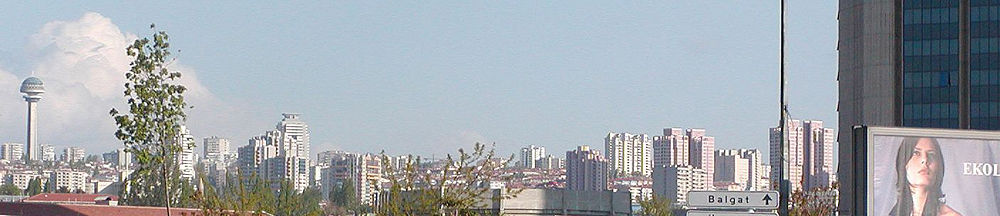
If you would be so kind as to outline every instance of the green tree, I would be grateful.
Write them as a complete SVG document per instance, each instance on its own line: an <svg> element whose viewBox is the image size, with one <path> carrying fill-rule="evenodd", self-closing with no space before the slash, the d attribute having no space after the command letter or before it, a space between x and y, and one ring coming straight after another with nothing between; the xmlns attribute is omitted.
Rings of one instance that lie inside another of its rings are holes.
<svg viewBox="0 0 1000 216"><path fill-rule="evenodd" d="M38 194L43 193L42 182L41 184L41 179L37 178L35 178L30 180L25 193L29 196L33 196Z"/></svg>
<svg viewBox="0 0 1000 216"><path fill-rule="evenodd" d="M0 195L20 195L24 192L21 189L14 185L8 182L0 186Z"/></svg>
<svg viewBox="0 0 1000 216"><path fill-rule="evenodd" d="M818 216L833 215L836 211L837 191L839 187L839 183L835 182L829 187L817 187L806 191L798 190L794 191L790 196L789 202L790 204L789 215L796 216Z"/></svg>
<svg viewBox="0 0 1000 216"><path fill-rule="evenodd" d="M672 216L672 211L671 200L665 198L661 198L654 195L651 199L639 201L641 209L638 213L638 215L645 216Z"/></svg>
<svg viewBox="0 0 1000 216"><path fill-rule="evenodd" d="M60 187L54 192L59 193L69 193L71 192L67 186L63 186L61 187Z"/></svg>
<svg viewBox="0 0 1000 216"><path fill-rule="evenodd" d="M489 204L489 200L506 199L512 198L522 190L518 189L505 188L500 197L494 197L489 186L490 182L509 182L513 177L501 175L508 162L513 159L513 154L508 158L498 158L495 152L495 146L488 147L480 143L476 143L472 152L467 152L463 149L459 149L457 155L448 154L440 167L424 167L419 157L409 156L402 166L398 171L390 165L388 156L383 153L382 158L383 169L389 174L390 186L384 193L388 193L386 199L377 211L381 215L476 215Z"/></svg>
<svg viewBox="0 0 1000 216"><path fill-rule="evenodd" d="M207 180L202 177L199 178L203 185L205 185L204 189L196 192L194 196L198 207L202 209L203 214L207 216L220 215L260 215L269 214L275 212L277 202L275 194L271 189L268 182L258 177L254 174L246 178L239 174L233 175L227 174L226 184L218 187L207 184Z"/></svg>
<svg viewBox="0 0 1000 216"><path fill-rule="evenodd" d="M136 39L126 50L128 55L135 59L130 63L131 69L125 73L126 82L124 94L128 107L128 113L123 113L113 107L109 113L114 119L118 127L114 135L122 141L127 151L135 157L137 168L125 181L122 196L122 202L128 205L164 206L169 210L172 205L185 204L182 185L172 160L182 148L182 143L177 141L180 128L186 118L184 110L187 106L183 94L187 88L177 83L182 73L168 69L171 58L169 38L165 31L154 32L151 38ZM150 25L151 29L155 30L155 25Z"/></svg>
<svg viewBox="0 0 1000 216"><path fill-rule="evenodd" d="M46 193L51 193L56 192L57 189L54 181L46 181L44 184L43 189L42 191Z"/></svg>
<svg viewBox="0 0 1000 216"><path fill-rule="evenodd" d="M347 214L351 212L357 212L358 208L357 200L356 195L356 191L353 180L347 178L335 187L333 187L329 193L329 198L332 208L330 213L335 214Z"/></svg>

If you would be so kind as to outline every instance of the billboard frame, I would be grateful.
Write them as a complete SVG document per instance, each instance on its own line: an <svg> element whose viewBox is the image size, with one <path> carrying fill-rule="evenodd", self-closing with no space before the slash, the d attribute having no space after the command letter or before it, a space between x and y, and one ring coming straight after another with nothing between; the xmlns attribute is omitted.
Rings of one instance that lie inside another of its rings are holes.
<svg viewBox="0 0 1000 216"><path fill-rule="evenodd" d="M856 163L852 164L854 177L853 182L856 186L854 190L854 201L855 205L864 205L855 207L852 215L874 215L873 201L869 199L874 193L872 186L875 180L868 175L868 170L874 170L874 164L868 162L875 158L874 152L869 151L870 145L869 141L874 139L875 136L912 136L941 138L964 139L1000 140L1000 132L996 131L971 130L924 128L883 127L861 126L855 126L853 131L855 152L852 156ZM859 155L864 155L864 157L859 157Z"/></svg>

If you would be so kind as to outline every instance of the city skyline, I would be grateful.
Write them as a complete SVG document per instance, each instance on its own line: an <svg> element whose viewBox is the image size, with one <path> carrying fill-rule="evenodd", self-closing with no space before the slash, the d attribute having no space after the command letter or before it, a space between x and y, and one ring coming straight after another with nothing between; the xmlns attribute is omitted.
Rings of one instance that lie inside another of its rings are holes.
<svg viewBox="0 0 1000 216"><path fill-rule="evenodd" d="M711 129L721 148L764 148L767 144L766 129L777 124L776 115L761 115L757 111L776 108L777 95L759 89L777 89L777 64L760 64L777 58L777 12L777 3L729 2L724 3L667 3L639 6L556 4L535 7L513 3L490 4L481 13L498 17L523 17L515 20L486 18L468 13L476 5L456 4L450 9L371 4L311 5L318 10L301 10L301 14L258 25L227 28L226 20L257 19L237 12L217 14L223 23L189 19L209 12L185 9L195 6L179 4L164 11L182 10L187 16L175 17L156 12L141 17L112 8L127 8L116 4L56 5L38 15L19 14L39 5L11 5L15 13L1 15L14 22L0 42L0 83L19 82L33 72L46 81L47 97L40 104L39 143L60 146L82 146L93 152L107 152L121 146L107 129L114 127L105 111L124 100L115 88L86 86L100 80L119 79L128 62L113 58L97 63L85 61L93 48L101 55L111 55L137 35L144 35L150 22L171 34L181 70L192 88L189 127L196 138L215 136L229 138L238 146L276 120L274 113L299 112L313 127L311 152L336 149L359 152L398 151L404 136L414 154L429 155L436 149L466 147L477 141L497 144L500 152L515 153L522 145L533 144L561 151L580 145L600 146L603 133L614 131L651 134L670 125ZM791 4L789 25L791 87L805 90L791 94L793 115L833 122L835 114L835 2ZM23 142L23 100L3 101L0 131L4 142ZM369 20L362 13L413 16L411 22L384 17ZM609 102L627 94L638 100L631 107ZM705 107L669 106L679 100L700 101ZM384 29L359 28L351 23L383 23ZM82 56L62 55L51 50L78 50ZM85 38L100 46L65 42ZM76 107L84 111L54 112L61 107ZM281 10L262 18L282 17L290 12ZM86 35L84 30L112 34L114 41L101 34ZM265 39L276 41L255 47L240 44L257 44ZM94 128L90 131L67 131L63 128ZM722 16L719 11L736 11L737 16ZM342 21L311 25L316 20L338 20ZM546 34L551 26L570 26ZM320 46L306 45L300 41L315 41ZM289 6L281 8L296 12L300 7ZM376 38L362 38L358 35L380 35ZM690 32L679 32L674 29L694 29ZM314 47L331 47L326 52ZM671 94L679 90L690 94Z"/></svg>

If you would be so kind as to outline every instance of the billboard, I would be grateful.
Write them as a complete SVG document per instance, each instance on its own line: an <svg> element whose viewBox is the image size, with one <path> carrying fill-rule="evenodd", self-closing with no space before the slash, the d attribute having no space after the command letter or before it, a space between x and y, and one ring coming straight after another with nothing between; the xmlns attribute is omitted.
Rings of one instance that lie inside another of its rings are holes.
<svg viewBox="0 0 1000 216"><path fill-rule="evenodd" d="M865 159L858 162L864 162L867 169L860 173L857 184L865 186L866 193L860 197L866 200L865 215L1000 215L1000 132L960 130L862 127L854 135L862 142L855 144L865 146Z"/></svg>

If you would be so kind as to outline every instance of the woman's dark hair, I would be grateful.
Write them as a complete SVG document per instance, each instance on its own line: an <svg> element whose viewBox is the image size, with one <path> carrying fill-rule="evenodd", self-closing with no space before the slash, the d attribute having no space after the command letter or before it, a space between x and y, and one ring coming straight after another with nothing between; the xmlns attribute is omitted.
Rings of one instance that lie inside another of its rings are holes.
<svg viewBox="0 0 1000 216"><path fill-rule="evenodd" d="M923 207L923 215L938 215L942 204L941 200L944 196L941 190L944 171L943 157L940 151L941 149L939 144L935 138L913 137L905 137L900 145L896 159L896 168L897 178L896 187L898 194L897 203L895 209L896 215L911 215L913 211L913 203L909 181L906 174L906 166L915 151L915 147L920 139L928 139L937 152L936 154L928 155L933 158L927 160L932 160L939 164L939 168L933 174L933 178L931 183L926 190L928 192L926 200Z"/></svg>

